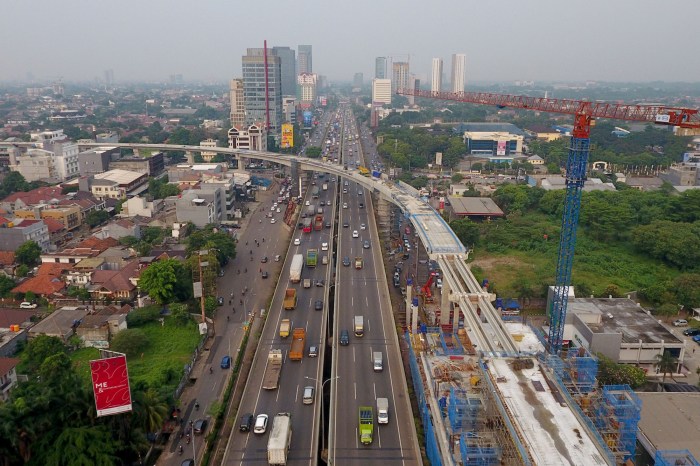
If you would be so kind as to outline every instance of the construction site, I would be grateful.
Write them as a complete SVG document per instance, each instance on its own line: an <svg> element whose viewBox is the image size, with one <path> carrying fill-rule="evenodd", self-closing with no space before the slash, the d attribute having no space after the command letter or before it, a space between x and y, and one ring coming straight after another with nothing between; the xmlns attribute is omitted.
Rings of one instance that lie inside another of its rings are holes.
<svg viewBox="0 0 700 466"><path fill-rule="evenodd" d="M475 351L469 339L468 330L460 329L455 333L449 333L439 327L422 327L418 334L405 334L409 347L411 372L424 430L426 454L432 465L484 466L489 465L608 465L623 464L634 455L637 429L641 410L641 402L628 386L597 387L596 382L597 362L584 351L568 354L562 357L547 354L542 344L509 356L487 357ZM513 337L526 341L537 340L537 333L522 324Z"/></svg>

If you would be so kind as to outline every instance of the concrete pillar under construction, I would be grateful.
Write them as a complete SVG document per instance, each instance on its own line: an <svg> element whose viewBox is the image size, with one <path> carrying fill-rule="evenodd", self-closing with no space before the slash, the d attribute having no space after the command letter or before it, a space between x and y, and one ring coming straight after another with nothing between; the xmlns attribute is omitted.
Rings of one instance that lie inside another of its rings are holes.
<svg viewBox="0 0 700 466"><path fill-rule="evenodd" d="M412 329L412 308L411 310L412 283L411 279L407 279L406 294L405 302L406 316L406 326L409 330Z"/></svg>
<svg viewBox="0 0 700 466"><path fill-rule="evenodd" d="M191 151L186 151L185 154L187 162L187 163L192 164L194 164L195 163L194 158L194 153Z"/></svg>

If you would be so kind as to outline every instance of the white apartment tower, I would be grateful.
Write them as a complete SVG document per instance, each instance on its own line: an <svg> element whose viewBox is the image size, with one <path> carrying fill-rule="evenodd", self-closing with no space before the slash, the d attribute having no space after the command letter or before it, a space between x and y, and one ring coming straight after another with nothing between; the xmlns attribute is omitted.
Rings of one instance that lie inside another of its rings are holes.
<svg viewBox="0 0 700 466"><path fill-rule="evenodd" d="M372 82L372 104L383 104L390 105L392 96L392 81L389 79L385 79L375 78Z"/></svg>
<svg viewBox="0 0 700 466"><path fill-rule="evenodd" d="M409 86L409 79L410 75L409 70L409 62L394 62L392 66L392 90L394 93L398 89L407 89Z"/></svg>
<svg viewBox="0 0 700 466"><path fill-rule="evenodd" d="M442 92L443 67L443 60L440 58L432 58L431 91L434 92Z"/></svg>
<svg viewBox="0 0 700 466"><path fill-rule="evenodd" d="M466 71L466 54L452 54L452 92L459 93L463 93L465 89Z"/></svg>

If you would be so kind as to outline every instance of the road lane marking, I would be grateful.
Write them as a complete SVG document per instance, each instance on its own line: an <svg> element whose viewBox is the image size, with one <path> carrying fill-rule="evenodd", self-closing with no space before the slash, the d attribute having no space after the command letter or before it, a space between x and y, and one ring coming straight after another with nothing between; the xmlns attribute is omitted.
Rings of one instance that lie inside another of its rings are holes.
<svg viewBox="0 0 700 466"><path fill-rule="evenodd" d="M354 390L354 398L357 399L357 386L356 382L353 382Z"/></svg>

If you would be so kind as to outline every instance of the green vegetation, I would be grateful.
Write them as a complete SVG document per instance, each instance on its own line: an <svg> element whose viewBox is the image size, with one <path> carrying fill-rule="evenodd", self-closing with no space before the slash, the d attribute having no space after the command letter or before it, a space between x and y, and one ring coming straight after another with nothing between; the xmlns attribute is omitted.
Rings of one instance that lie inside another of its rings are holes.
<svg viewBox="0 0 700 466"><path fill-rule="evenodd" d="M88 213L86 217L86 221L91 229L105 222L109 219L109 213L104 210L93 210Z"/></svg>
<svg viewBox="0 0 700 466"><path fill-rule="evenodd" d="M385 141L377 146L379 154L389 159L393 165L401 167L405 170L410 170L416 168L425 168L430 163L434 163L436 152L443 152L443 166L452 167L456 165L466 151L466 147L461 137L453 134L451 129L443 130L439 128L431 128L430 132L425 128L416 128L412 129L402 128L386 128L379 135Z"/></svg>
<svg viewBox="0 0 700 466"><path fill-rule="evenodd" d="M646 376L643 369L632 365L616 363L599 352L596 356L598 359L598 372L597 376L599 385L621 385L628 384L633 389L641 388L646 382Z"/></svg>
<svg viewBox="0 0 700 466"><path fill-rule="evenodd" d="M700 306L700 278L695 245L700 239L700 193L690 191L676 197L663 192L639 192L634 189L615 192L601 192L583 193L572 280L578 295L621 296L635 290L650 305L659 307L663 304L683 305L687 308ZM452 221L451 225L464 244L476 246L473 269L479 278L487 278L500 295L516 297L545 297L548 285L554 283L563 196L563 191L545 191L524 186L506 185L497 190L493 198L506 213L508 218L478 224L463 220ZM659 310L667 312L667 307Z"/></svg>
<svg viewBox="0 0 700 466"><path fill-rule="evenodd" d="M138 285L160 304L166 304L176 300L180 301L188 299L192 294L191 280L185 266L179 261L175 259L163 259L155 262L143 271Z"/></svg>
<svg viewBox="0 0 700 466"><path fill-rule="evenodd" d="M155 199L163 199L170 196L174 196L179 195L180 191L177 185L168 183L168 179L167 175L161 178L151 178L149 181L149 186L148 191L151 196Z"/></svg>
<svg viewBox="0 0 700 466"><path fill-rule="evenodd" d="M15 252L15 259L17 263L30 267L38 264L41 253L41 247L34 241L30 241L32 240L26 242L19 246Z"/></svg>
<svg viewBox="0 0 700 466"><path fill-rule="evenodd" d="M220 265L224 265L230 259L236 257L236 243L231 236L224 232L218 230L214 225L208 225L203 229L192 232L187 239L187 251L189 255L196 251L207 249L212 249L217 251L217 257Z"/></svg>
<svg viewBox="0 0 700 466"><path fill-rule="evenodd" d="M305 153L309 158L319 158L322 152L321 148L316 146L310 146L306 148Z"/></svg>

